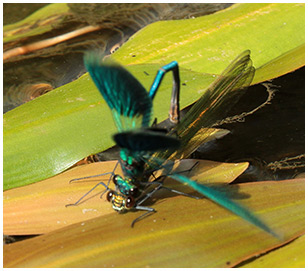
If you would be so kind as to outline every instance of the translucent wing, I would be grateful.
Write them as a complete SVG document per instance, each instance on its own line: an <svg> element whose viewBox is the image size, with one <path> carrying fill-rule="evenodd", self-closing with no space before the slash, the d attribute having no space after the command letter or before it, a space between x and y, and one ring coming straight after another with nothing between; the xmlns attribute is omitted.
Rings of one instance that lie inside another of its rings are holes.
<svg viewBox="0 0 308 271"><path fill-rule="evenodd" d="M124 131L142 127L148 127L150 121L152 109L152 102L147 92L138 80L125 69L121 66L109 60L105 61L102 60L102 55L96 52L87 52L84 57L84 64L95 84L111 110L116 125L119 131Z"/></svg>
<svg viewBox="0 0 308 271"><path fill-rule="evenodd" d="M245 92L245 87L249 86L253 78L255 71L250 58L250 51L248 50L240 54L211 85L187 113L180 122L174 129L175 132L181 141L181 147L175 152L168 151L156 153L156 156L167 158L172 155L172 158L181 158L181 155L184 151L187 144L202 127L211 128L217 121L226 117L229 110L236 104L239 99ZM190 149L196 149L203 143L199 141L194 141L194 146Z"/></svg>

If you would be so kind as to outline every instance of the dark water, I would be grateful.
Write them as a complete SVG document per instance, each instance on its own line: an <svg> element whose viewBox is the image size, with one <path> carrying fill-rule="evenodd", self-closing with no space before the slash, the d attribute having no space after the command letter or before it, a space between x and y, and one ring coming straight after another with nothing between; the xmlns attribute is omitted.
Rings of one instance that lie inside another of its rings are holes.
<svg viewBox="0 0 308 271"><path fill-rule="evenodd" d="M47 5L48 4L42 3L34 3L30 4L26 3L4 3L3 6L3 25L13 24L14 23L24 19L28 16L30 15L37 10Z"/></svg>
<svg viewBox="0 0 308 271"><path fill-rule="evenodd" d="M247 172L247 176L242 176L245 180L249 177L253 180L258 180L285 179L292 178L298 174L304 172L305 136L305 68L300 69L271 81L271 88L275 90L274 95L270 103L260 109L251 115L245 118L245 122L241 123L224 124L220 127L230 130L230 134L214 142L201 147L195 154L196 158L230 162L236 162L249 161L251 165ZM265 87L261 84L250 87L245 95L241 99L238 104L229 115L235 115L244 111L248 111L256 107L267 99L268 94Z"/></svg>

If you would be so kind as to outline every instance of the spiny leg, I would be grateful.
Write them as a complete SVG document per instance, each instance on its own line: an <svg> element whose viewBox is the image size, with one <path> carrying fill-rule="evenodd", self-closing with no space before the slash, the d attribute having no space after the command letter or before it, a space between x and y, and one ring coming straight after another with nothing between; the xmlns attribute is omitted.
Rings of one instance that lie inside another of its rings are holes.
<svg viewBox="0 0 308 271"><path fill-rule="evenodd" d="M114 177L114 173L119 163L119 162L118 160L112 172L110 172L94 175L88 176L72 179L68 182L70 183L75 181L88 179L97 177L104 176L110 174L111 174L111 175L108 181L107 186L108 186L112 177L113 175Z"/></svg>
<svg viewBox="0 0 308 271"><path fill-rule="evenodd" d="M171 192L175 193L192 198L197 199L202 199L202 198L185 193L174 189L172 189L162 185L163 186L159 187L170 191ZM151 182L152 183L158 182L162 184L163 184L164 181L166 177L168 177L172 178L172 174L171 174L167 173L169 174L159 176L157 179L155 176L155 181ZM173 173L174 174L179 174L183 173L190 172L200 163L198 162L196 162L191 168L181 171ZM158 181L161 177L162 178L162 182Z"/></svg>
<svg viewBox="0 0 308 271"><path fill-rule="evenodd" d="M69 183L75 182L76 181L88 179L97 177L104 176L110 174L111 174L112 176L113 172L109 172L105 173L94 175L82 177L73 179L70 180Z"/></svg>
<svg viewBox="0 0 308 271"><path fill-rule="evenodd" d="M196 199L201 199L201 198L196 196L185 193L165 186L163 186L163 182L166 177L171 177L172 179L172 175L168 175L166 176L159 176L156 180L151 182L151 184L159 184L155 189L148 194L147 198L151 197L154 193L160 189L165 189L171 192L188 197ZM162 181L156 181L160 179L161 177Z"/></svg>
<svg viewBox="0 0 308 271"><path fill-rule="evenodd" d="M157 180L162 179L162 181L158 183L163 183L163 182L165 178L165 177L169 176L171 171L173 170L171 169L169 169L169 173L168 173L161 175L158 177L155 176L154 172L151 172L151 175L154 179L155 180L151 182L140 182L144 185L147 185L145 184L149 183L149 184L157 182ZM198 161L196 162L195 162L191 168L177 172L172 173L174 174L180 174L188 172L191 172L199 163L199 161Z"/></svg>
<svg viewBox="0 0 308 271"><path fill-rule="evenodd" d="M159 190L162 186L163 184L159 182L157 182L158 184L158 186L154 188L151 192L147 193L138 203L139 206L141 204L149 198L153 196L153 194ZM144 184L149 185L153 184L153 182L149 183L148 182Z"/></svg>
<svg viewBox="0 0 308 271"><path fill-rule="evenodd" d="M200 197L192 195L176 190L162 185L160 188L161 189L165 189L171 192L181 195L192 198L197 199L201 199Z"/></svg>
<svg viewBox="0 0 308 271"><path fill-rule="evenodd" d="M135 223L140 220L152 213L156 212L156 210L152 208L143 206L136 206L135 208L136 210L140 210L147 211L147 212L141 215L132 221L131 226L133 228Z"/></svg>
<svg viewBox="0 0 308 271"><path fill-rule="evenodd" d="M173 169L173 165L180 162L180 160L172 162L172 167L168 168L166 166L162 166L162 165L157 163L157 166L155 163L155 159L154 161L150 161L154 164L149 164L151 168L155 168L155 170L151 169L146 172L146 174L150 174L155 180L157 179L154 173L155 172L163 168L165 171L166 169L168 173L161 175L162 176L167 176ZM199 161L196 161L191 168L177 172L174 173L178 174L181 174L187 172L191 172L199 163ZM147 163L148 163L148 160L145 159L144 162Z"/></svg>
<svg viewBox="0 0 308 271"><path fill-rule="evenodd" d="M158 190L162 188L174 193L192 198L197 199L201 199L200 197L194 196L180 191L163 186L163 183L166 177L170 176L170 174L168 172L167 174L156 177L153 172L151 174L154 179L154 181L148 182L141 182L139 183L145 186L149 186L153 184L158 184L158 186L153 189L150 193L146 194L146 195L140 202L140 204L149 198L153 196L153 194L157 192ZM199 162L196 162L190 169L181 171L180 172L176 172L176 174L180 173L189 172L199 164ZM158 180L161 179L161 181Z"/></svg>
<svg viewBox="0 0 308 271"><path fill-rule="evenodd" d="M200 163L198 162L194 163L194 165L190 168L182 171L176 172L174 173L179 174L180 174L188 172L190 172Z"/></svg>
<svg viewBox="0 0 308 271"><path fill-rule="evenodd" d="M171 122L177 124L179 121L180 116L179 113L180 109L179 102L180 84L179 69L178 64L175 60L159 69L152 85L149 92L149 97L153 100L160 85L162 81L164 76L167 72L172 71L173 75L173 87L172 92L171 103L169 113L169 118Z"/></svg>
<svg viewBox="0 0 308 271"><path fill-rule="evenodd" d="M181 195L196 199L201 199L201 198L196 196L185 193L174 189L163 186L163 183L164 179L168 176L159 176L156 180L149 183L140 183L143 184L147 185L157 184L158 186L154 188L151 192L147 193L138 203L140 204L142 203L153 196L157 191L161 189L165 189L171 192ZM157 181L160 179L162 179L162 181Z"/></svg>
<svg viewBox="0 0 308 271"><path fill-rule="evenodd" d="M68 183L70 183L73 181L82 180L91 178L98 177L110 174L110 176L108 180L107 185L102 182L100 182L93 187L78 200L74 203L72 204L68 204L64 207L73 206L79 205L77 204L81 202L82 198L83 199L94 190L96 190L94 189L100 185L102 185L107 189L101 193L100 198L105 194L105 192L109 190L109 184L111 180L111 178L115 175L114 173L119 163L119 161L118 161L115 166L112 172L105 173L96 175L89 176L73 179Z"/></svg>
<svg viewBox="0 0 308 271"><path fill-rule="evenodd" d="M134 220L133 221L131 225L132 228L136 222L142 219L151 213L156 212L157 211L153 208L142 206L140 206L144 201L151 197L159 190L163 188L168 190L171 192L196 199L202 199L199 197L195 196L179 191L163 186L164 185L160 182L159 181L157 182L153 181L155 182L151 182L151 184L156 183L154 184L158 184L158 186L154 188L151 192L147 194L139 201L137 206L134 208L137 210L143 210L147 211L147 212L141 215Z"/></svg>
<svg viewBox="0 0 308 271"><path fill-rule="evenodd" d="M151 192L146 194L139 202L138 200L137 206L134 208L137 210L146 210L147 212L138 217L132 222L131 227L133 227L136 222L142 219L148 215L153 212L156 212L156 210L152 208L143 206L140 206L143 202L152 197L157 191L161 189L165 189L171 192L175 193L192 198L197 199L202 199L199 197L195 196L173 189L163 186L163 182L166 177L168 176L173 177L169 175L163 176L159 176L157 179L154 174L155 173L150 174L155 178L155 181L149 182L140 182L140 184L142 184L146 186L149 185L157 184L158 186L154 188ZM196 162L190 169L183 171L182 172L192 171L191 170L200 162ZM163 179L160 182L159 179Z"/></svg>
<svg viewBox="0 0 308 271"><path fill-rule="evenodd" d="M71 206L75 206L79 204L81 201L83 199L94 190L96 190L94 189L100 185L102 185L107 189L101 194L103 194L107 191L109 190L108 186L103 183L104 182L100 182L93 187L78 200L74 203L72 204L68 204L64 206L66 207Z"/></svg>

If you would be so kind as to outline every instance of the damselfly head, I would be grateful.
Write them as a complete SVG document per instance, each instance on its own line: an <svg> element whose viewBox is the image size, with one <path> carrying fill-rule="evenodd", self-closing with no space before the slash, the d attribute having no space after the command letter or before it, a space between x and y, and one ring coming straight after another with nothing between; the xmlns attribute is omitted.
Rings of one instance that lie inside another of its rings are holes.
<svg viewBox="0 0 308 271"><path fill-rule="evenodd" d="M112 203L112 208L120 213L123 213L135 206L135 200L133 197L129 196L127 197L120 193L115 192L117 191L110 190L107 195L107 200Z"/></svg>

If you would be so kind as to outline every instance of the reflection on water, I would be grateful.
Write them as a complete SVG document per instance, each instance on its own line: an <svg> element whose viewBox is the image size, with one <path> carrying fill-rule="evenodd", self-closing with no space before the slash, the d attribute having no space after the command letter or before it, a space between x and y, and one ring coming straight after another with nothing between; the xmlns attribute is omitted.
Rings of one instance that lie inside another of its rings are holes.
<svg viewBox="0 0 308 271"><path fill-rule="evenodd" d="M24 83L20 84L22 85L16 86L13 85L8 88L5 96L4 107L9 110L9 106L11 105L12 107L17 106L19 101L27 102L48 92L54 88L49 84L47 83L37 83L39 84L31 83L30 84ZM21 89L23 91L18 91Z"/></svg>
<svg viewBox="0 0 308 271"><path fill-rule="evenodd" d="M4 32L4 36L23 33L47 25L52 25L52 29L42 34L6 42L4 46L4 52L7 53L16 48L54 38L89 26L99 26L99 30L90 32L67 40L63 42L38 50L31 50L27 48L27 54L20 54L7 58L4 62L4 112L5 112L44 93L69 82L77 78L85 72L82 59L84 51L90 48L104 48L107 53L113 52L134 33L146 25L159 20L181 19L190 18L212 13L216 11L227 7L232 4L127 4L109 4L68 4L70 12L61 13L48 17L41 18L31 25L24 25L18 29ZM5 18L11 15L8 9L10 4L6 4ZM23 4L22 8L32 4ZM15 4L12 8L16 8Z"/></svg>

